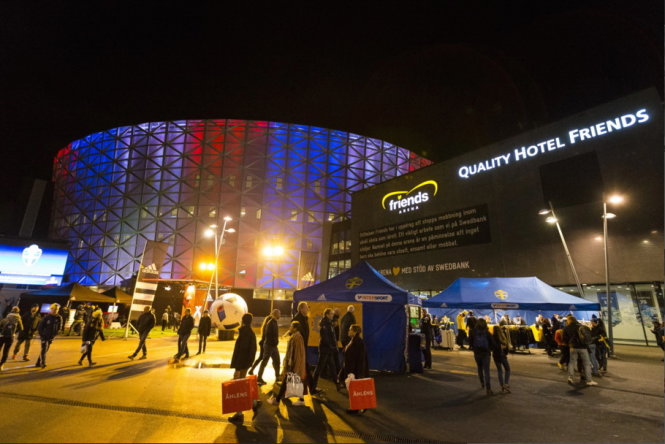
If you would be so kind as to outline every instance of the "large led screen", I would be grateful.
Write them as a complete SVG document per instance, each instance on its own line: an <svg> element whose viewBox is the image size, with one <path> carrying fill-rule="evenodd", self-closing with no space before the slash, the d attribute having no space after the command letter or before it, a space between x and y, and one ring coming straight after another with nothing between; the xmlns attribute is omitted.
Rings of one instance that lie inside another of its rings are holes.
<svg viewBox="0 0 665 444"><path fill-rule="evenodd" d="M27 243L23 245L14 245L0 244L0 283L32 285L60 285L62 280L68 256L68 251L63 249L49 248L43 247L36 243Z"/></svg>

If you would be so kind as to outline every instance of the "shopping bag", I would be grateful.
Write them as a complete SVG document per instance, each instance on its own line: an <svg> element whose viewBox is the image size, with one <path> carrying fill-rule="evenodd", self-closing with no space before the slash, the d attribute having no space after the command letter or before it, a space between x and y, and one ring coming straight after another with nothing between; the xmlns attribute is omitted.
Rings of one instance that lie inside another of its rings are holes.
<svg viewBox="0 0 665 444"><path fill-rule="evenodd" d="M223 382L221 387L222 397L222 413L224 414L244 411L252 409L253 405L253 400L251 399L250 386L250 381L246 378L242 379L237 379Z"/></svg>
<svg viewBox="0 0 665 444"><path fill-rule="evenodd" d="M374 379L372 378L366 378L362 379L354 379L349 381L349 401L351 410L356 410L376 408L376 397Z"/></svg>
<svg viewBox="0 0 665 444"><path fill-rule="evenodd" d="M80 351L81 354L85 354L87 351L88 346L88 342L83 342L81 346Z"/></svg>
<svg viewBox="0 0 665 444"><path fill-rule="evenodd" d="M259 400L259 392L257 380L257 376L255 375L251 375L245 378L249 380L250 395L250 399L255 400Z"/></svg>
<svg viewBox="0 0 665 444"><path fill-rule="evenodd" d="M287 375L286 385L286 391L284 396L285 398L294 397L302 397L304 392L304 387L302 382L298 374L289 372Z"/></svg>

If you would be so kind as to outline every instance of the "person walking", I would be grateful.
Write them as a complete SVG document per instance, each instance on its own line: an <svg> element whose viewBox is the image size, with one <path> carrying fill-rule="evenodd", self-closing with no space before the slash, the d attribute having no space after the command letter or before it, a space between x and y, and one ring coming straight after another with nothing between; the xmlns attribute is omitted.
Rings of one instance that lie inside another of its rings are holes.
<svg viewBox="0 0 665 444"><path fill-rule="evenodd" d="M66 327L66 325L69 321L70 317L70 311L69 306L65 305L60 308L59 314L62 318L63 321L62 321L60 333L64 334L64 331Z"/></svg>
<svg viewBox="0 0 665 444"><path fill-rule="evenodd" d="M361 336L362 330L358 324L354 324L349 327L348 335L350 339L344 349L344 365L341 370L338 378L340 382L344 381L348 378L355 379L361 379L369 377L369 368L366 348L363 340ZM357 410L347 409L347 413L354 414L362 414L365 410Z"/></svg>
<svg viewBox="0 0 665 444"><path fill-rule="evenodd" d="M574 385L573 375L574 377L574 370L578 361L578 357L581 359L583 367L585 381L587 386L594 386L598 384L592 380L591 369L591 364L588 349L588 345L591 341L591 335L589 331L587 339L585 329L590 330L586 327L579 324L576 318L572 315L567 317L566 322L567 324L563 332L563 340L568 343L570 350L570 355L568 369L568 383Z"/></svg>
<svg viewBox="0 0 665 444"><path fill-rule="evenodd" d="M351 338L349 332L350 326L356 324L356 319L354 314L355 310L355 306L349 305L345 314L341 319L340 324L340 340L342 347L346 347L346 345L350 342Z"/></svg>
<svg viewBox="0 0 665 444"><path fill-rule="evenodd" d="M22 317L23 329L18 332L16 345L14 349L12 359L15 360L20 350L21 345L25 342L23 357L23 361L29 361L29 353L31 342L37 329L41 317L39 313L39 304L33 304L29 312Z"/></svg>
<svg viewBox="0 0 665 444"><path fill-rule="evenodd" d="M174 358L178 361L183 355L185 360L189 358L188 340L194 327L194 320L191 314L191 309L187 308L184 315L181 320L177 331L178 335L178 351Z"/></svg>
<svg viewBox="0 0 665 444"><path fill-rule="evenodd" d="M139 359L147 359L147 348L145 344L149 334L156 324L156 320L150 306L145 306L144 311L139 318L137 324L137 330L139 334L139 342L137 347L133 354L129 355L128 357L131 361L138 355L139 351L142 351L142 355Z"/></svg>
<svg viewBox="0 0 665 444"><path fill-rule="evenodd" d="M468 333L469 337L471 332L475 327L478 320L474 315L473 311L469 310L465 321L466 323L466 329ZM472 350L473 348L469 338L469 349Z"/></svg>
<svg viewBox="0 0 665 444"><path fill-rule="evenodd" d="M67 336L71 336L73 330L76 335L81 335L81 332L83 324L83 320L85 315L85 311L83 305L79 305L75 311L74 320L70 326Z"/></svg>
<svg viewBox="0 0 665 444"><path fill-rule="evenodd" d="M309 374L306 367L307 367L305 355L305 343L301 333L302 328L299 321L292 321L289 330L286 332L289 337L284 363L283 377L280 389L277 395L270 398L267 402L272 405L277 405L283 398L286 392L288 375L293 372L300 377L303 387L303 395L292 405L297 406L304 405L304 395L308 393L309 381Z"/></svg>
<svg viewBox="0 0 665 444"><path fill-rule="evenodd" d="M494 347L494 339L488 330L485 319L477 319L475 327L470 331L469 342L474 354L474 358L476 362L478 374L482 388L485 388L488 396L493 394L491 389L490 370L490 352Z"/></svg>
<svg viewBox="0 0 665 444"><path fill-rule="evenodd" d="M199 322L198 330L199 342L198 350L197 355L205 353L207 344L207 339L211 332L211 319L208 310L204 310L203 314Z"/></svg>
<svg viewBox="0 0 665 444"><path fill-rule="evenodd" d="M551 323L549 318L543 316L542 321L542 327L544 344L546 352L550 357L553 356L553 353L556 346L553 338L554 332L553 332Z"/></svg>
<svg viewBox="0 0 665 444"><path fill-rule="evenodd" d="M322 391L316 387L321 373L327 369L331 370L333 377L333 381L339 389L339 382L337 379L339 370L336 366L336 361L334 356L337 352L337 342L332 324L333 310L330 308L326 308L319 325L320 329L320 335L318 363L314 372L312 384L315 393Z"/></svg>
<svg viewBox="0 0 665 444"><path fill-rule="evenodd" d="M164 331L167 327L169 323L169 313L168 309L164 311L161 318L161 330Z"/></svg>
<svg viewBox="0 0 665 444"><path fill-rule="evenodd" d="M103 333L103 322L101 309L97 308L91 314L83 328L82 337L82 347L83 351L77 365L81 365L86 357L90 368L97 363L92 361L92 353L94 345L98 337L101 337L103 342L105 339Z"/></svg>
<svg viewBox="0 0 665 444"><path fill-rule="evenodd" d="M424 349L423 347L424 364L423 369L432 369L432 355L431 348L433 332L429 315L425 314L421 320L420 326L421 334L424 335Z"/></svg>
<svg viewBox="0 0 665 444"><path fill-rule="evenodd" d="M259 352L258 356L253 363L248 372L249 375L254 375L254 371L258 365L262 362L263 358L264 346L264 336L263 331L264 333L265 326L271 318L270 314L269 316L265 316L260 329L262 333L261 335L261 339L258 343L259 347Z"/></svg>
<svg viewBox="0 0 665 444"><path fill-rule="evenodd" d="M2 350L2 354L0 360L0 371L4 370L4 365L7 359L17 331L23 330L23 324L20 315L20 311L19 307L15 306L5 318L0 321L0 350Z"/></svg>
<svg viewBox="0 0 665 444"><path fill-rule="evenodd" d="M49 350L53 340L60 330L60 327L62 320L58 313L60 305L56 303L50 305L50 312L42 318L37 327L39 333L41 349L40 356L37 360L36 367L41 367L42 369L46 367L46 355Z"/></svg>
<svg viewBox="0 0 665 444"><path fill-rule="evenodd" d="M467 348L463 345L467 339L466 326L465 321L465 317L467 312L464 310L457 314L456 318L457 334L456 339L456 343L459 347L460 350L464 350Z"/></svg>
<svg viewBox="0 0 665 444"><path fill-rule="evenodd" d="M564 328L560 328L555 331L554 339L560 350L561 354L559 361L557 362L557 366L563 371L567 370L570 360L569 348L568 344L564 341L563 336Z"/></svg>
<svg viewBox="0 0 665 444"><path fill-rule="evenodd" d="M272 359L275 376L275 380L277 381L279 377L280 363L280 358L278 348L279 338L278 327L278 323L281 313L279 309L274 309L271 313L270 318L265 324L262 332L263 350L263 354L261 363L259 367L257 382L260 385L265 385L266 383L263 379L263 373L269 360Z"/></svg>
<svg viewBox="0 0 665 444"><path fill-rule="evenodd" d="M510 336L507 327L496 325L493 330L493 340L492 357L497 369L498 377L502 392L510 393L510 386L509 384L511 371L508 359L508 353L511 348Z"/></svg>
<svg viewBox="0 0 665 444"><path fill-rule="evenodd" d="M241 326L238 332L238 337L235 344L231 361L230 367L234 369L233 379L241 379L247 377L247 372L253 362L256 352L257 347L255 334L251 326L253 318L253 314L247 313L241 317ZM238 412L228 419L233 422L242 422L244 418L243 412Z"/></svg>

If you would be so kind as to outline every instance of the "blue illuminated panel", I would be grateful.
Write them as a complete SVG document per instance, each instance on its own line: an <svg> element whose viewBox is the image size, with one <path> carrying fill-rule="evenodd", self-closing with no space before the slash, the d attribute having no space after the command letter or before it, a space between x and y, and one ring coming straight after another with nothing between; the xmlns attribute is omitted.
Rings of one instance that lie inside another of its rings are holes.
<svg viewBox="0 0 665 444"><path fill-rule="evenodd" d="M37 244L27 244L23 246L0 245L0 283L32 285L60 285L62 280L68 256L68 251L41 247Z"/></svg>

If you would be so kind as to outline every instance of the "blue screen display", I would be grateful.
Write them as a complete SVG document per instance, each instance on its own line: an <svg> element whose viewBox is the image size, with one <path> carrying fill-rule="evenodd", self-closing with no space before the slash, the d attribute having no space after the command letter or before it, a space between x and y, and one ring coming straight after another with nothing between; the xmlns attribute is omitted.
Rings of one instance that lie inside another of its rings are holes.
<svg viewBox="0 0 665 444"><path fill-rule="evenodd" d="M0 245L0 283L34 285L60 285L62 280L68 256L67 250L48 248L43 248L34 243L21 246Z"/></svg>

